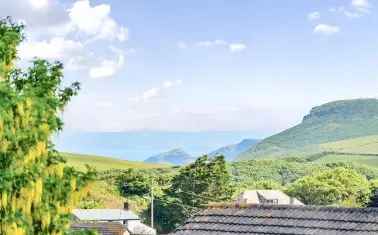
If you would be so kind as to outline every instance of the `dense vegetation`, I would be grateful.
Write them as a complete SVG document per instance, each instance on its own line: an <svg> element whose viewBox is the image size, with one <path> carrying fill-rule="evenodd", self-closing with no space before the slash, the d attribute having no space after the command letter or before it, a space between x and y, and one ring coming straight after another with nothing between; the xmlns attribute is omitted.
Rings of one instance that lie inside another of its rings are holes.
<svg viewBox="0 0 378 235"><path fill-rule="evenodd" d="M72 168L64 166L64 160L53 148L51 140L52 135L63 128L63 123L59 117L59 113L77 92L79 84L75 83L68 87L61 87L63 65L58 62L52 63L36 59L27 70L23 71L12 66L16 57L16 48L23 38L23 26L12 23L10 19L0 20L0 163L0 234L12 234L16 235L29 234L61 234L68 229L70 218L70 212L86 190L87 183L93 176L92 172L84 173L76 171Z"/></svg>
<svg viewBox="0 0 378 235"><path fill-rule="evenodd" d="M326 163L320 162L314 162L301 158L291 158L275 160L253 160L237 162L226 164L222 158L210 159L202 157L192 164L181 168L145 169L112 170L101 173L94 189L90 191L90 196L82 203L86 208L101 207L119 208L125 200L129 202L133 210L139 213L148 225L150 221L150 201L151 189L154 193L155 227L162 232L170 231L179 225L188 217L211 202L229 202L242 191L249 189L279 189L291 195L308 204L361 207L368 205L371 196L378 185L378 169L357 163L339 162Z"/></svg>

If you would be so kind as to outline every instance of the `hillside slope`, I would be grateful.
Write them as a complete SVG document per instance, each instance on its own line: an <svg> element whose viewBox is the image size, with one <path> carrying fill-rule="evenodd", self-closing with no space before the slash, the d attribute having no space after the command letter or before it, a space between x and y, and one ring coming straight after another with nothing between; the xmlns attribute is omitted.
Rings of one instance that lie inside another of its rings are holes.
<svg viewBox="0 0 378 235"><path fill-rule="evenodd" d="M173 149L173 150L156 155L148 158L144 161L145 163L164 164L181 165L185 165L195 161L196 158L190 155L181 149Z"/></svg>
<svg viewBox="0 0 378 235"><path fill-rule="evenodd" d="M216 156L221 155L225 157L226 161L234 161L236 157L250 149L257 144L259 140L255 139L244 139L239 143L222 147L208 154L208 155L212 157Z"/></svg>
<svg viewBox="0 0 378 235"><path fill-rule="evenodd" d="M66 160L68 165L73 167L79 170L84 170L86 164L97 169L95 170L102 171L114 169L126 169L133 168L142 169L166 168L169 165L145 163L143 162L129 161L123 160L107 157L88 155L68 153L62 153Z"/></svg>
<svg viewBox="0 0 378 235"><path fill-rule="evenodd" d="M301 123L280 133L267 138L262 141L253 148L245 153L239 156L238 159L246 159L279 157L294 156L299 156L311 154L322 151L321 144L354 138L374 135L378 134L378 99L356 99L354 100L345 100L332 102L313 108L308 115L306 115Z"/></svg>

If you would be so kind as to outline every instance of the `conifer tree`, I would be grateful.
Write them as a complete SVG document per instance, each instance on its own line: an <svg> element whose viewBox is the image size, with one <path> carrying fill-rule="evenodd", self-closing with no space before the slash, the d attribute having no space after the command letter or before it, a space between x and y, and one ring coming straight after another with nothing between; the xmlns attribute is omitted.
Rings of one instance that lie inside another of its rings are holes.
<svg viewBox="0 0 378 235"><path fill-rule="evenodd" d="M94 176L92 171L78 172L64 165L64 160L54 148L51 139L52 135L61 130L63 125L59 115L72 96L76 94L79 88L79 84L75 83L68 87L61 87L63 75L63 65L59 62L50 63L44 60L35 59L30 67L24 71L14 67L16 57L17 47L23 39L23 26L14 23L8 18L0 21L0 235L25 235L34 234L53 235L63 234L67 231L70 220L70 212L88 187L88 183Z"/></svg>

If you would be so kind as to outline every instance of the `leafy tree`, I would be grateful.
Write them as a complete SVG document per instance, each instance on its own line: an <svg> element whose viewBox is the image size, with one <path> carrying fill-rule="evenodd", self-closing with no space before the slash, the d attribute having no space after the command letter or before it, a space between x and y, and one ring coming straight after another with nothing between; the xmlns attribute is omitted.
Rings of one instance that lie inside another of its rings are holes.
<svg viewBox="0 0 378 235"><path fill-rule="evenodd" d="M180 199L166 195L155 197L154 202L154 219L155 223L154 224L155 228L159 233L164 234L168 233L172 231L183 223L183 218L187 217L189 212L193 209L192 207L184 204ZM150 224L151 207L150 206L144 211L143 215L146 219L145 220L146 223Z"/></svg>
<svg viewBox="0 0 378 235"><path fill-rule="evenodd" d="M255 188L257 182L264 181L273 181L278 183L282 186L279 187L285 186L290 183L304 176L309 174L315 170L324 169L324 167L310 163L306 163L298 162L293 160L281 159L277 159L273 160L254 160L235 162L231 163L230 165L232 176L233 181L239 189L244 189Z"/></svg>
<svg viewBox="0 0 378 235"><path fill-rule="evenodd" d="M274 190L278 190L283 188L281 184L275 181L271 180L263 180L259 181L256 181L253 187L250 188L255 189L261 189Z"/></svg>
<svg viewBox="0 0 378 235"><path fill-rule="evenodd" d="M58 152L54 150L51 140L52 135L62 129L63 123L59 117L59 113L69 101L72 96L76 94L80 86L77 82L68 87L61 87L63 65L58 62L52 63L42 60L34 60L30 68L25 71L18 69L13 69L12 65L16 57L16 48L23 38L22 31L24 26L13 24L9 18L0 21L0 91L0 228L0 234L12 234L16 235L31 234L62 234L69 225L71 210L86 191L87 182L92 179L94 173L92 171L85 173L77 172L72 168L64 167L64 161Z"/></svg>
<svg viewBox="0 0 378 235"><path fill-rule="evenodd" d="M15 24L11 22L10 18L0 21L0 76L0 80L4 80L7 76L12 68L13 63L17 53L17 47L23 39L23 33L24 26Z"/></svg>
<svg viewBox="0 0 378 235"><path fill-rule="evenodd" d="M226 167L226 163L223 156L219 156L212 159L205 155L199 158L193 163L180 169L179 173L172 178L171 187L165 190L166 194L157 198L154 217L159 231L163 233L169 232L182 223L189 217L198 210L207 206L209 202L221 202L229 200L232 196L234 191L234 188L231 183L231 178Z"/></svg>
<svg viewBox="0 0 378 235"><path fill-rule="evenodd" d="M312 175L304 177L296 181L289 186L287 192L288 194L301 200L306 204L315 205L334 205L357 206L357 207L366 205L368 203L371 191L369 183L365 176L359 174L355 171L351 169L339 168L318 172Z"/></svg>
<svg viewBox="0 0 378 235"><path fill-rule="evenodd" d="M118 179L118 184L121 191L123 195L128 196L133 195L144 196L150 192L151 190L151 186L152 178L148 176L148 175L136 170L130 169L129 169L121 175Z"/></svg>
<svg viewBox="0 0 378 235"><path fill-rule="evenodd" d="M193 163L181 169L178 174L172 180L172 184L169 190L168 194L172 196L180 199L186 204L195 207L201 207L206 206L210 202L215 202L224 201L230 199L234 191L234 189L231 184L231 178L227 170L225 161L223 156L220 156L210 159L206 155L199 158Z"/></svg>
<svg viewBox="0 0 378 235"><path fill-rule="evenodd" d="M378 179L375 179L370 181L371 196L368 206L371 207L378 207Z"/></svg>

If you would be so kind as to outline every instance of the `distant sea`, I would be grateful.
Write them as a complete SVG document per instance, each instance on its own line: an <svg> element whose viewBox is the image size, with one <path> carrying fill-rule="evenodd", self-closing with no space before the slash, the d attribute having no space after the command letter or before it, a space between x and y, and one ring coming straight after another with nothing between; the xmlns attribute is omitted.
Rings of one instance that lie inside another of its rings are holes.
<svg viewBox="0 0 378 235"><path fill-rule="evenodd" d="M203 154L211 152L221 147L228 145L237 143L247 138L255 138L252 132L236 131L228 131L222 132L218 131L198 132L179 132L142 131L138 132L63 132L54 138L54 143L59 151L75 153L88 154L106 156L129 160L142 161L151 156L177 148L181 148L188 153L194 156L199 156Z"/></svg>

